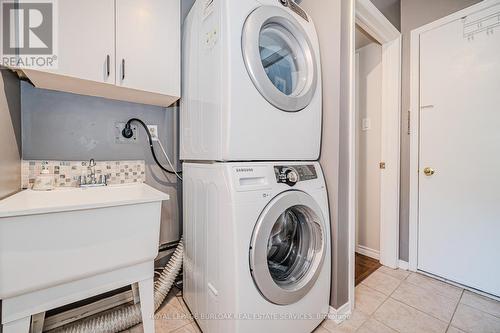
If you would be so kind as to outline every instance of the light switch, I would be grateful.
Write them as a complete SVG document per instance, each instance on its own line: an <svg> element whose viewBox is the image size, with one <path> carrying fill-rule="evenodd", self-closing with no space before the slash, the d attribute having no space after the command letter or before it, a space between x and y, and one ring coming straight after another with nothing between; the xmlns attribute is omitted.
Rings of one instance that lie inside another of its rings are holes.
<svg viewBox="0 0 500 333"><path fill-rule="evenodd" d="M362 119L361 130L363 131L367 131L371 129L371 122L370 118L364 118Z"/></svg>

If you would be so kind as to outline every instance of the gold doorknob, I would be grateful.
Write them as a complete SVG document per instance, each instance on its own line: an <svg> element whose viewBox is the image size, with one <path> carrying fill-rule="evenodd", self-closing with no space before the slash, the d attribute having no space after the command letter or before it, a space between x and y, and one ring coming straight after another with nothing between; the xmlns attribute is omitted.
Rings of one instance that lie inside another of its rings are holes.
<svg viewBox="0 0 500 333"><path fill-rule="evenodd" d="M429 167L426 167L424 170L424 174L427 176L431 176L435 174L435 170Z"/></svg>

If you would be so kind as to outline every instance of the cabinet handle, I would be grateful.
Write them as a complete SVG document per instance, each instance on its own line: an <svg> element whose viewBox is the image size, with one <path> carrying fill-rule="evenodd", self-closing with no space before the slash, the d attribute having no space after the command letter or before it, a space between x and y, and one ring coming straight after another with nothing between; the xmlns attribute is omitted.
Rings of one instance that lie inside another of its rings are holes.
<svg viewBox="0 0 500 333"><path fill-rule="evenodd" d="M125 78L125 59L122 59L122 82Z"/></svg>
<svg viewBox="0 0 500 333"><path fill-rule="evenodd" d="M107 55L106 60L107 75L108 79L110 75L110 55Z"/></svg>

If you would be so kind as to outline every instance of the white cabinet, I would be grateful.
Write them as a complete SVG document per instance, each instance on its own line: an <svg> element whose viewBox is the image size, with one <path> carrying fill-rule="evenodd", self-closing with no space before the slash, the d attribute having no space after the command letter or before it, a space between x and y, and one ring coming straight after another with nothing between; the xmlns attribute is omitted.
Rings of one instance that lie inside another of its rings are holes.
<svg viewBox="0 0 500 333"><path fill-rule="evenodd" d="M53 73L99 82L115 84L115 41L114 30L115 0L65 0L58 2L58 67Z"/></svg>
<svg viewBox="0 0 500 333"><path fill-rule="evenodd" d="M46 69L27 67L19 67L35 86L48 89L154 105L169 106L180 98L181 39L180 34L180 0L59 0L56 7L57 23L55 32L58 43L56 50L58 65L56 69Z"/></svg>
<svg viewBox="0 0 500 333"><path fill-rule="evenodd" d="M116 42L117 84L124 87L163 94L170 93L180 94L180 34L178 30L171 27L180 27L180 0L116 0Z"/></svg>

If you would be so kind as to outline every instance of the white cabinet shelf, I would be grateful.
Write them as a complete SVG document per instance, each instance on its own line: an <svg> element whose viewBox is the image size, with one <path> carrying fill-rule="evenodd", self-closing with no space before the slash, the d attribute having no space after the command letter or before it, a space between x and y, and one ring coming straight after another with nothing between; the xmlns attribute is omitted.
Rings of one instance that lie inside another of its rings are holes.
<svg viewBox="0 0 500 333"><path fill-rule="evenodd" d="M172 22L176 22L175 26L180 27L179 0L149 0L145 1L129 0L116 0L116 53L117 67L116 72L118 73L117 84L124 87L163 94L172 93L180 96L180 33L172 30Z"/></svg>
<svg viewBox="0 0 500 333"><path fill-rule="evenodd" d="M57 10L58 21L57 30L58 48L57 52L58 68L52 69L16 68L22 70L36 87L48 89L154 105L169 106L180 98L180 61L181 57L180 18L180 0L65 0L58 1Z"/></svg>

